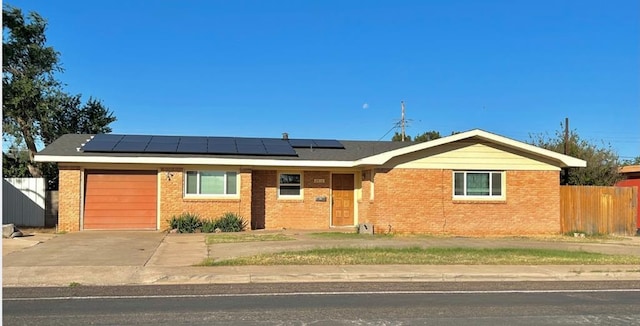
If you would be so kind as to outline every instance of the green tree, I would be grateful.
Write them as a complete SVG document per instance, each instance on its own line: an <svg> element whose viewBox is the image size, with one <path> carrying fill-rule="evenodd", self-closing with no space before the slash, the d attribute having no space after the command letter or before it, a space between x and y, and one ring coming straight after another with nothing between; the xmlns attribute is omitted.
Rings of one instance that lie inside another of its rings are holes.
<svg viewBox="0 0 640 326"><path fill-rule="evenodd" d="M3 177L7 178L10 177L16 177L20 178L25 177L31 177L27 166L28 158L27 151L22 149L16 148L12 146L7 151L2 153L2 159Z"/></svg>
<svg viewBox="0 0 640 326"><path fill-rule="evenodd" d="M582 159L587 162L587 167L583 168L568 168L565 173L569 174L565 177L561 178L561 184L576 185L613 186L621 177L618 172L619 162L617 153L607 144L598 145L580 138L576 130L572 130L569 134L568 141L568 150L567 155ZM564 153L564 130L561 124L561 130L557 130L554 137L544 134L535 135L531 136L530 144L560 153Z"/></svg>
<svg viewBox="0 0 640 326"><path fill-rule="evenodd" d="M391 140L394 141L403 141L401 133L395 132ZM411 137L409 135L405 135L404 141L411 141Z"/></svg>
<svg viewBox="0 0 640 326"><path fill-rule="evenodd" d="M441 138L440 132L433 130L432 131L428 131L421 134L415 136L414 139L415 142L424 142Z"/></svg>
<svg viewBox="0 0 640 326"><path fill-rule="evenodd" d="M54 73L62 71L58 61L59 54L51 47L46 45L46 21L36 13L32 12L25 18L20 9L9 6L3 6L3 139L7 134L14 137L16 144L24 143L28 151L28 161L27 166L31 175L35 177L42 176L41 169L33 163L33 158L37 150L36 145L40 132L41 121L46 121L49 114L48 99L52 93L59 89L60 84L54 77Z"/></svg>
<svg viewBox="0 0 640 326"><path fill-rule="evenodd" d="M635 158L622 161L621 165L623 166L632 165L640 165L640 156L636 156Z"/></svg>
<svg viewBox="0 0 640 326"><path fill-rule="evenodd" d="M45 33L47 26L46 20L34 11L25 16L20 9L5 5L3 9L3 140L12 142L15 148L26 148L26 161L22 159L32 177L47 177L52 188L51 180L57 180L57 169L52 164L37 164L34 160L38 145L47 145L65 133L90 133L111 132L109 124L116 120L112 113L98 100L91 98L83 105L80 95L68 95L62 89L62 84L55 78L55 74L63 71L59 61L59 53L48 45ZM9 171L20 171L16 165L16 169L3 170L3 174ZM18 162L7 161L18 165Z"/></svg>

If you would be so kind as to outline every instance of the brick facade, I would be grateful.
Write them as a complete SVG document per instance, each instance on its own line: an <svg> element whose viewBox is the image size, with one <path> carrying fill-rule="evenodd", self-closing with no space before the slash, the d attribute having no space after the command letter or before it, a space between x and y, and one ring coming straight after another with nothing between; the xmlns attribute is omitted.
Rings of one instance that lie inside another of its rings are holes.
<svg viewBox="0 0 640 326"><path fill-rule="evenodd" d="M559 171L506 171L506 199L501 201L464 201L452 199L453 172L449 170L393 169L377 169L373 180L375 188L373 201L368 200L370 177L363 180L363 194L359 210L361 223L373 223L377 232L420 233L462 235L516 235L551 234L560 232Z"/></svg>
<svg viewBox="0 0 640 326"><path fill-rule="evenodd" d="M452 184L453 172L449 170L409 169L387 169L377 168L354 172L358 178L362 176L362 183L356 186L357 223L373 223L377 233L417 233L463 235L523 235L559 233L559 171L505 171L506 197L501 201L462 201L452 199ZM195 213L204 218L215 218L227 212L236 213L248 220L252 229L328 229L331 225L331 171L302 171L303 199L278 199L278 170L241 170L239 174L240 180L240 198L220 199L205 199L183 198L184 173L182 168L159 168L159 229L166 230L171 217L186 212ZM80 231L81 170L77 167L61 167L60 172L58 229L62 231ZM323 197L326 201L316 200Z"/></svg>
<svg viewBox="0 0 640 326"><path fill-rule="evenodd" d="M330 171L308 171L302 172L303 194L303 199L278 199L278 172L270 170L254 170L252 173L253 177L252 212L252 228L279 229L283 228L302 229L327 229L330 225ZM316 201L316 197L326 197L326 201ZM314 181L324 181L318 183Z"/></svg>
<svg viewBox="0 0 640 326"><path fill-rule="evenodd" d="M185 213L193 213L197 214L204 219L214 219L219 217L223 214L229 212L235 213L249 221L251 214L251 203L252 179L250 171L242 171L238 174L240 179L240 198L219 199L184 198L183 194L184 176L183 168L162 168L160 174L160 222L159 229L164 230L169 228L169 221L172 217Z"/></svg>

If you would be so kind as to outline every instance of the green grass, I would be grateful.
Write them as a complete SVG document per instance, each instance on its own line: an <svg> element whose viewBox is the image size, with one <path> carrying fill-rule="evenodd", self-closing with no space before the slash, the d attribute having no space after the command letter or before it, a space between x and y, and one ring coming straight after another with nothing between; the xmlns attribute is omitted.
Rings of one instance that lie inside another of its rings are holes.
<svg viewBox="0 0 640 326"><path fill-rule="evenodd" d="M206 244L226 243L249 242L272 241L286 241L295 240L295 238L282 234L262 234L242 233L240 234L218 234L208 235L206 238Z"/></svg>
<svg viewBox="0 0 640 326"><path fill-rule="evenodd" d="M397 264L435 265L573 265L640 264L640 257L634 256L610 255L580 251L571 251L540 249L515 249L511 248L495 249L453 248L424 248L413 247L409 248L341 248L319 249L304 251L295 251L236 258L231 260L215 261L207 259L200 265L209 266L273 265L374 265Z"/></svg>
<svg viewBox="0 0 640 326"><path fill-rule="evenodd" d="M351 232L319 232L315 233L311 233L308 235L312 237L333 240L337 240L360 239L372 239L389 238L393 237L393 234L376 234L372 235L366 234L362 234Z"/></svg>

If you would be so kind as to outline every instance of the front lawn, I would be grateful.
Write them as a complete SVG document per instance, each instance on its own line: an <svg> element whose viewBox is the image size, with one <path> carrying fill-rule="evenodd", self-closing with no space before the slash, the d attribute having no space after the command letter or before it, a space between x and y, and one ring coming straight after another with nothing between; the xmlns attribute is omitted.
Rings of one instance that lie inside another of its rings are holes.
<svg viewBox="0 0 640 326"><path fill-rule="evenodd" d="M206 244L228 243L245 242L275 241L284 241L295 240L295 238L282 234L262 234L244 233L234 234L223 233L219 234L214 234L206 236Z"/></svg>
<svg viewBox="0 0 640 326"><path fill-rule="evenodd" d="M413 247L409 248L342 248L316 249L304 251L294 251L243 257L228 260L216 261L209 259L203 261L202 265L207 266L275 265L376 265L399 264L434 265L597 265L615 265L640 264L640 257L633 256L611 255L581 251L572 251L541 249L516 249L512 248L492 249L457 248L424 248Z"/></svg>
<svg viewBox="0 0 640 326"><path fill-rule="evenodd" d="M309 236L316 238L326 239L331 240L340 240L361 239L365 239L369 240L374 239L388 238L392 238L394 234L363 234L352 232L319 232L315 233L310 233Z"/></svg>

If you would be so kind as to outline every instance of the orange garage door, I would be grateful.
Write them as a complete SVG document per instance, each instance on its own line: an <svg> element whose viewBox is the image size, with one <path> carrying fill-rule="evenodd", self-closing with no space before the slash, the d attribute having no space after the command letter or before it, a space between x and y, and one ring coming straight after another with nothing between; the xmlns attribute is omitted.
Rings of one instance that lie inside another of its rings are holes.
<svg viewBox="0 0 640 326"><path fill-rule="evenodd" d="M84 229L156 229L157 212L157 171L92 171L86 171L85 196Z"/></svg>

